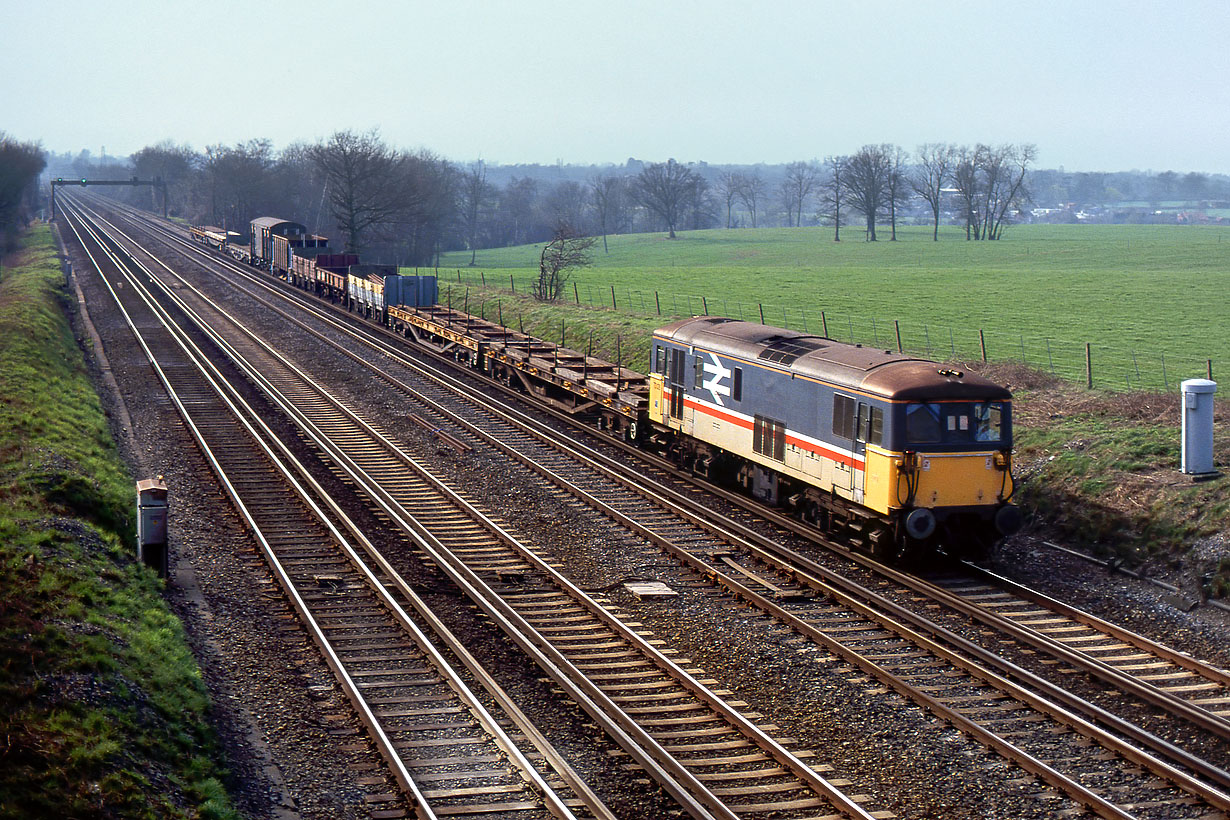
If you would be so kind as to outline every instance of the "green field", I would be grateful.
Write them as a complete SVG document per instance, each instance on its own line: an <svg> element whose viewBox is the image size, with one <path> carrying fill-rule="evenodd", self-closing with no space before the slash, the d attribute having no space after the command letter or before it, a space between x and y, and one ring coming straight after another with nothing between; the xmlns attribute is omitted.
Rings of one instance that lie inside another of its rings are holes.
<svg viewBox="0 0 1230 820"><path fill-rule="evenodd" d="M1180 379L1203 376L1210 358L1215 372L1230 365L1230 228L1195 226L1038 226L1012 226L998 242L966 242L962 231L946 228L937 244L926 227L898 229L899 241L863 242L863 231L844 227L841 243L833 243L831 228L683 231L675 242L658 233L611 237L609 255L597 246L593 268L576 273L567 298L598 306L616 304L621 311L663 317L710 313L760 320L761 310L767 323L818 332L826 324L830 337L895 348L898 322L904 348L938 358L980 358L979 330L983 330L989 358L1021 360L1071 379L1084 380L1085 343L1091 343L1096 384L1111 388L1173 389ZM439 272L443 283L472 287L482 281L508 289L510 274L519 293L529 292L541 245L478 251L476 268L468 268L469 252L444 255Z"/></svg>

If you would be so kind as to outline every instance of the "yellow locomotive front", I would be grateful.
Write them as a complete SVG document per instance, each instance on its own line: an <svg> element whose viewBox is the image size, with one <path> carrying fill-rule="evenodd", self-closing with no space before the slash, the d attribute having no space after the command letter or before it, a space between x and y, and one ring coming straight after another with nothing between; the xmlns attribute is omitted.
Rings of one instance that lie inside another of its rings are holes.
<svg viewBox="0 0 1230 820"><path fill-rule="evenodd" d="M894 434L880 445L866 444L864 504L897 520L900 534L913 542L934 541L960 552L970 552L1020 528L1020 511L1008 503L1014 489L1011 473L1011 404L1006 398L979 400L951 400L895 403L890 406Z"/></svg>

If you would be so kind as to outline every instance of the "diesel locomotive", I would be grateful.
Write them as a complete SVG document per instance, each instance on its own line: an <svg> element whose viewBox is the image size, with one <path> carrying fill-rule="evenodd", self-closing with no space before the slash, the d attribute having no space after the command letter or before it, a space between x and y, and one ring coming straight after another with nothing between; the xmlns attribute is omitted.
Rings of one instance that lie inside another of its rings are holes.
<svg viewBox="0 0 1230 820"><path fill-rule="evenodd" d="M672 460L721 484L735 483L770 505L788 507L825 531L845 530L885 559L934 547L965 556L979 555L1000 537L1018 531L1022 518L1011 499L1011 393L978 375L906 355L760 324L715 317L696 317L669 324L654 333L647 418L652 428L666 430L665 447Z"/></svg>

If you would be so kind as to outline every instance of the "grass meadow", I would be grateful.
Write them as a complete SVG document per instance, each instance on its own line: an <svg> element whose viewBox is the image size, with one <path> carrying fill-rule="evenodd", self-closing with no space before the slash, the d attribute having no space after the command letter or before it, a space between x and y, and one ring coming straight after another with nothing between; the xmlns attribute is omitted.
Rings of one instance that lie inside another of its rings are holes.
<svg viewBox="0 0 1230 820"><path fill-rule="evenodd" d="M841 243L834 242L832 228L744 229L683 232L673 241L658 233L609 237L609 254L596 245L593 266L572 275L567 301L610 308L613 300L620 311L652 319L708 313L759 321L796 328L871 345L895 347L898 326L904 349L939 359L981 357L980 329L990 360L1019 360L1072 380L1085 380L1085 343L1091 344L1095 385L1115 389L1174 389L1181 379L1204 376L1209 358L1215 373L1230 365L1230 226L1014 226L997 242L966 242L963 231L948 227L934 243L928 227L899 228L896 243L882 230L876 243L865 242L863 230L843 227ZM478 251L475 268L469 267L469 252L444 255L439 271L443 285L473 287L482 283L527 293L537 268L540 245Z"/></svg>

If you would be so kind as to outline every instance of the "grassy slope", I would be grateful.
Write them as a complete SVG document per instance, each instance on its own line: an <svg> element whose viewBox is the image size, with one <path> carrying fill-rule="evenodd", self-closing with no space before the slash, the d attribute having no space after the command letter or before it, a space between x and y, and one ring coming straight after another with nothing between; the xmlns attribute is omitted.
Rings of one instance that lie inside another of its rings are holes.
<svg viewBox="0 0 1230 820"><path fill-rule="evenodd" d="M28 237L24 249L7 261L0 287L0 557L0 734L5 738L0 764L0 817L221 817L234 815L222 787L206 720L208 698L181 626L160 597L160 581L134 559L134 482L119 458L66 318L63 281L49 229L41 226Z"/></svg>
<svg viewBox="0 0 1230 820"><path fill-rule="evenodd" d="M900 320L904 347L937 356L978 357L978 328L985 329L990 358L1020 360L1023 341L1025 361L1073 379L1083 376L1085 341L1094 344L1096 382L1115 388L1163 385L1162 354L1166 357L1165 384L1203 374L1205 358L1213 358L1215 368L1230 366L1230 337L1222 330L1230 316L1230 229L1214 227L1132 226L1014 226L1000 242L967 243L955 229L945 230L939 243L930 242L930 230L914 227L899 230L900 242L863 243L861 231L843 229L843 242L833 243L831 229L812 228L684 232L673 243L659 233L610 237L610 255L597 251L593 267L574 276L582 299L610 305L610 286L614 284L621 309L656 314L653 293L661 294L664 313L699 314L703 294L711 313L758 319L761 304L769 323L818 329L823 309L832 337L895 346L893 321ZM469 253L445 255L440 267L443 282L472 284L484 270L488 281L505 287L511 272L523 291L536 270L539 247L480 250L476 269L468 269Z"/></svg>

